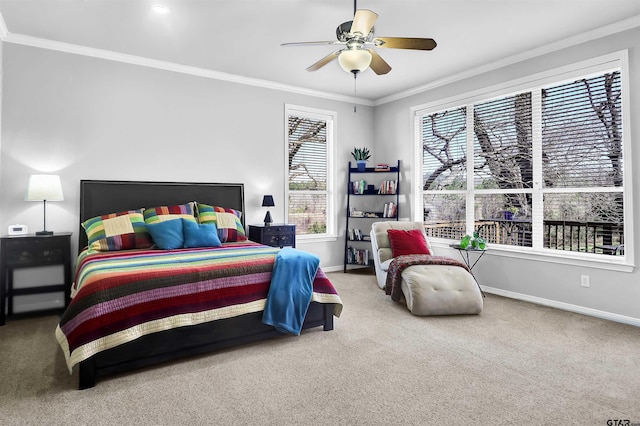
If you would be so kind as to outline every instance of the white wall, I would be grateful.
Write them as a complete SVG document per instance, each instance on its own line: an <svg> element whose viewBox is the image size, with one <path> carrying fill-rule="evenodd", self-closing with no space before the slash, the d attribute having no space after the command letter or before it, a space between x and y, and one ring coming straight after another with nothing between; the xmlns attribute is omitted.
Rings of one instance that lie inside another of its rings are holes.
<svg viewBox="0 0 640 426"><path fill-rule="evenodd" d="M624 182L633 186L634 232L634 241L640 241L640 226L638 220L640 209L640 145L640 127L636 118L640 109L640 87L637 83L637 77L640 73L640 29L631 30L528 60L487 73L436 88L407 98L377 106L374 113L376 151L390 155L399 152L404 165L403 170L404 185L402 189L405 204L401 206L405 212L413 210L413 205L407 197L413 190L413 138L410 108L452 97L562 66L625 49L629 50L631 134L624 137L631 138L632 152L625 152L626 161L634 164L635 171L632 182ZM571 266L561 264L526 260L511 257L490 249L474 271L481 285L494 288L494 292L559 307L640 325L640 273L637 268L632 272L619 272L593 267ZM583 273L591 277L591 288L580 287L580 277ZM640 266L640 255L636 250L634 264ZM442 250L443 254L458 255L454 252Z"/></svg>
<svg viewBox="0 0 640 426"><path fill-rule="evenodd" d="M274 194L276 206L270 210L275 221L284 220L284 107L285 103L338 111L338 128L336 156L339 165L347 163L353 143L366 144L372 141L372 107L359 106L356 121L351 103L313 97L60 52L4 43L4 80L2 144L0 154L0 216L2 229L13 223L27 224L31 232L42 228L42 204L23 201L28 175L37 172L54 172L61 175L65 201L47 204L47 228L56 231L72 231L77 242L79 206L79 180L87 179L145 180L211 182L240 182L245 184L247 224L262 222L265 212L260 206L263 193ZM320 255L324 268L343 264L343 239L299 246ZM345 167L338 167L335 176L338 187L339 230L344 228L343 214L345 198L341 191L346 177Z"/></svg>
<svg viewBox="0 0 640 426"><path fill-rule="evenodd" d="M546 55L373 108L360 106L355 117L350 103L243 85L99 59L5 43L3 55L2 137L0 141L0 224L3 228L12 223L26 223L33 232L42 226L42 206L23 201L28 174L41 171L59 172L63 182L65 201L48 205L48 229L78 232L79 179L139 179L173 181L243 182L245 186L247 223L260 223L265 213L260 204L263 193L273 193L278 206L271 210L275 222L284 217L284 176L284 103L338 111L337 183L338 230L344 233L346 197L342 193L350 151L354 145L373 147L373 162L392 162L399 158L402 162L401 210L403 218L414 208L409 197L413 190L411 107L446 98L531 74L623 49L629 49L631 81L631 116L640 109L640 89L633 78L640 72L640 30L636 29ZM522 260L490 251L476 269L481 283L501 293L623 321L640 323L640 273L614 272L601 269ZM340 234L337 241L300 245L320 256L324 269L341 268L344 240ZM633 182L634 210L640 213L640 179L636 170ZM591 288L580 288L580 274L591 275ZM640 148L627 154L633 163L640 164ZM640 140L638 126L631 122L632 141ZM640 227L636 218L634 239L639 242Z"/></svg>

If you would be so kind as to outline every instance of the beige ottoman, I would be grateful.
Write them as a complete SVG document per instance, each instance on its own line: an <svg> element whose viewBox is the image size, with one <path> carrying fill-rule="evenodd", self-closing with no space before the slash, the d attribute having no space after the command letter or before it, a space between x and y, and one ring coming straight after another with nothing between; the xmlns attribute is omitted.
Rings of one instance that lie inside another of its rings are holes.
<svg viewBox="0 0 640 426"><path fill-rule="evenodd" d="M445 265L412 265L402 272L402 282L401 286L406 302L407 308L415 315L440 315L479 314L483 309L483 297L472 275L463 268Z"/></svg>

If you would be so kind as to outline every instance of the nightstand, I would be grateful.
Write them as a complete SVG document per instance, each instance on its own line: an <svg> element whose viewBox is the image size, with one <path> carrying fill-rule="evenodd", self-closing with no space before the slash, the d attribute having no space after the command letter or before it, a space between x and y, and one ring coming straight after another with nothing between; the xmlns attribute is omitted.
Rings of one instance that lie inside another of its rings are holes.
<svg viewBox="0 0 640 426"><path fill-rule="evenodd" d="M71 284L71 257L70 241L71 233L57 233L52 235L44 236L37 235L5 236L0 237L0 326L5 324L5 301L7 305L7 315L11 316L13 312L13 296L56 292L64 292L65 302L65 307L69 304ZM13 275L15 269L24 268L32 268L53 265L62 265L64 269L64 282L17 289L13 288Z"/></svg>
<svg viewBox="0 0 640 426"><path fill-rule="evenodd" d="M249 225L249 239L262 244L281 248L285 246L295 247L295 237L296 233L295 229L296 225L286 224L273 224L268 226L262 225Z"/></svg>

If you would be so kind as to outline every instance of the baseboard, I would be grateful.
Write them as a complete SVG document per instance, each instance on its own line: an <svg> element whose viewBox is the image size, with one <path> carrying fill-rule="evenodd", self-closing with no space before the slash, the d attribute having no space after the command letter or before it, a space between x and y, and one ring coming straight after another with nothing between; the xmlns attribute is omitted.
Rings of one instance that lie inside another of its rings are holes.
<svg viewBox="0 0 640 426"><path fill-rule="evenodd" d="M640 318L636 318L617 314L585 307L566 303L514 292L497 288L482 286L484 292L493 294L509 298L525 301L558 309L595 317L603 319L640 327Z"/></svg>
<svg viewBox="0 0 640 426"><path fill-rule="evenodd" d="M345 268L341 265L337 266L333 266L321 267L321 268L325 273L332 272L336 272L343 271L343 268Z"/></svg>

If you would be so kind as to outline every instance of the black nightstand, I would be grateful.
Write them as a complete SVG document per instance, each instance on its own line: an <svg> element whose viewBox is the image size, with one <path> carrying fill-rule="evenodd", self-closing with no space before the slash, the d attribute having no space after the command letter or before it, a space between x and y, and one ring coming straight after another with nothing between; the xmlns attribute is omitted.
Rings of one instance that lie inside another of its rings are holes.
<svg viewBox="0 0 640 426"><path fill-rule="evenodd" d="M295 237L296 233L295 229L296 225L286 224L273 224L268 226L262 225L249 225L249 239L262 244L277 247L281 247L288 246L295 247Z"/></svg>
<svg viewBox="0 0 640 426"><path fill-rule="evenodd" d="M5 324L5 302L7 302L7 313L10 317L13 313L13 296L57 292L64 292L65 302L65 308L70 300L71 278L71 258L70 241L71 233L58 233L48 236L31 235L13 236L1 236L0 241L0 326ZM46 266L63 265L64 269L64 283L55 283L33 287L13 289L13 273L15 269Z"/></svg>

